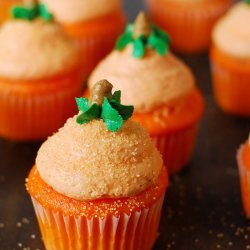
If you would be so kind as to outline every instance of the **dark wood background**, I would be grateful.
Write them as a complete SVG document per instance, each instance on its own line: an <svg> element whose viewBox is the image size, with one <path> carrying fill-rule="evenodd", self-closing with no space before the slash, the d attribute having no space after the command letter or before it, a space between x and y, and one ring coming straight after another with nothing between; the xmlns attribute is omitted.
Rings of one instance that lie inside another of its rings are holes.
<svg viewBox="0 0 250 250"><path fill-rule="evenodd" d="M235 157L237 148L247 139L250 128L250 120L231 117L221 112L215 104L212 95L209 64L207 54L193 56L180 56L193 70L199 86L206 98L206 110L203 118L193 159L185 171L171 179L162 214L159 237L154 249L159 250L167 249L188 250L242 249L250 249L250 224L243 214L241 202L237 166ZM24 184L25 178L34 162L40 143L16 143L0 140L0 250L27 249L44 249L31 202L25 190ZM126 0L125 7L131 20L142 6L141 2L133 0Z"/></svg>

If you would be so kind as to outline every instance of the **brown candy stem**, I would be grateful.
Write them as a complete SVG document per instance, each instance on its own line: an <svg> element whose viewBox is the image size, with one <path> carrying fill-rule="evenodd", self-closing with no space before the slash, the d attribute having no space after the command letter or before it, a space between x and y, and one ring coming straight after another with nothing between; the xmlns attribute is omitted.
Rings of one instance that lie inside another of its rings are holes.
<svg viewBox="0 0 250 250"><path fill-rule="evenodd" d="M89 106L90 106L95 103L100 106L102 105L105 97L109 99L109 101L112 97L112 91L113 85L109 82L106 80L100 80L93 86L91 90L91 94L89 100Z"/></svg>
<svg viewBox="0 0 250 250"><path fill-rule="evenodd" d="M133 36L136 40L139 36L144 35L142 36L148 37L150 35L151 31L150 23L149 22L144 12L140 12L137 16L135 22L134 20Z"/></svg>

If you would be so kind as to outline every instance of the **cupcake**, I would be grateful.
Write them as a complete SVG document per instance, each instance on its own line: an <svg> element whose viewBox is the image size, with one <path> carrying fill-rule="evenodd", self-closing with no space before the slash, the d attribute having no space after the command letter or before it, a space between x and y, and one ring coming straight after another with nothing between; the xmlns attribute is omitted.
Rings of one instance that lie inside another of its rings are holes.
<svg viewBox="0 0 250 250"><path fill-rule="evenodd" d="M133 111L133 107L121 105L120 100L121 92L117 91L112 95L112 85L104 80L98 82L93 88L91 96L88 100L84 98L77 98L79 114L69 119L63 127L43 144L38 152L35 165L31 171L26 182L27 189L32 199L46 249L119 249L124 250L151 249L156 239L162 204L168 181L167 173L160 155L144 128L138 123L128 120Z"/></svg>
<svg viewBox="0 0 250 250"><path fill-rule="evenodd" d="M0 119L0 136L12 140L20 140L24 141L45 139L65 123L66 119L75 113L75 106L73 98L81 95L83 77L81 61L79 54L79 46L61 29L59 25L53 22L51 14L47 11L45 5L35 5L27 7L17 7L13 9L13 19L6 22L0 28Z"/></svg>
<svg viewBox="0 0 250 250"><path fill-rule="evenodd" d="M245 212L248 218L250 218L250 183L249 179L250 173L250 136L248 140L248 141L243 144L239 149L237 153L237 159L239 171L240 180L241 188L241 193L243 205Z"/></svg>
<svg viewBox="0 0 250 250"><path fill-rule="evenodd" d="M214 24L217 20L228 8L232 2L232 0L147 0L150 15L153 21L165 29L170 35L173 41L173 48L177 51L188 53L195 53L208 50L210 43L211 31Z"/></svg>
<svg viewBox="0 0 250 250"><path fill-rule="evenodd" d="M169 173L175 173L188 163L191 157L200 119L204 108L203 98L196 86L194 78L189 68L168 50L169 36L153 24L149 24L144 14L140 13L135 21L134 25L128 25L127 29L117 42L116 49L101 62L93 72L90 77L88 83L90 89L97 79L104 78L114 83L114 88L122 90L123 94L122 101L126 104L132 103L136 109L132 119L141 123L149 132L158 148L162 154Z"/></svg>
<svg viewBox="0 0 250 250"><path fill-rule="evenodd" d="M125 25L125 17L122 8L122 0L56 0L40 0L47 5L49 10L53 13L56 20L62 24L66 31L80 43L82 51L82 55L84 62L84 67L85 75L87 76L101 59L112 50L113 47L117 38L122 32Z"/></svg>
<svg viewBox="0 0 250 250"><path fill-rule="evenodd" d="M210 55L212 71L213 86L215 99L218 105L224 112L235 115L242 116L250 116L250 39L250 26L248 25L250 21L250 1L246 1L235 4L232 8L216 25L213 31L213 41Z"/></svg>
<svg viewBox="0 0 250 250"><path fill-rule="evenodd" d="M10 14L10 10L13 5L21 2L21 0L1 0L0 3L0 23L4 21L9 18Z"/></svg>

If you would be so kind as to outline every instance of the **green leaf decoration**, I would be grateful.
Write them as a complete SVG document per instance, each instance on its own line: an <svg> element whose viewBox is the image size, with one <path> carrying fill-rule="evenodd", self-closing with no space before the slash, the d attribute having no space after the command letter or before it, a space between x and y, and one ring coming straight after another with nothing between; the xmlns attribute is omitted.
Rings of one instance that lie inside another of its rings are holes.
<svg viewBox="0 0 250 250"><path fill-rule="evenodd" d="M112 107L107 98L104 98L104 101L102 107L101 117L105 123L108 130L113 131L111 132L116 132L122 127L123 123L123 119L119 112Z"/></svg>
<svg viewBox="0 0 250 250"><path fill-rule="evenodd" d="M245 3L250 5L250 0L244 0Z"/></svg>
<svg viewBox="0 0 250 250"><path fill-rule="evenodd" d="M117 50L123 50L128 44L133 42L133 29L131 24L129 24L126 28L125 32L119 37L116 43L115 48Z"/></svg>
<svg viewBox="0 0 250 250"><path fill-rule="evenodd" d="M123 125L124 121L129 119L132 115L134 110L134 106L127 106L120 104L121 100L121 91L115 91L110 100L105 96L102 106L98 106L95 102L89 107L88 99L84 98L76 98L76 102L80 113L76 118L76 122L81 125L89 122L94 119L102 119L106 125L107 129L113 132L117 132Z"/></svg>
<svg viewBox="0 0 250 250"><path fill-rule="evenodd" d="M148 40L148 45L155 50L158 54L162 56L166 55L168 48L168 44L164 42L164 41L159 38L154 35L156 34L151 34Z"/></svg>
<svg viewBox="0 0 250 250"><path fill-rule="evenodd" d="M145 50L145 46L143 41L143 37L140 37L134 41L133 46L133 51L132 56L136 58L142 58L144 56Z"/></svg>
<svg viewBox="0 0 250 250"><path fill-rule="evenodd" d="M47 21L51 21L53 19L53 15L49 12L44 4L40 4L34 3L33 6L30 7L30 6L25 7L21 6L16 6L12 8L12 18L15 19L21 19L29 21L31 21L37 18L41 18Z"/></svg>
<svg viewBox="0 0 250 250"><path fill-rule="evenodd" d="M129 24L126 29L124 33L118 39L116 44L115 49L120 51L127 47L130 44L132 44L133 48L132 56L135 58L143 58L147 46L150 47L158 53L159 55L164 56L167 54L171 40L169 36L161 29L155 25L151 23L151 34L147 37L143 36L143 35L138 38L135 39L133 36L133 25Z"/></svg>
<svg viewBox="0 0 250 250"><path fill-rule="evenodd" d="M111 104L114 109L118 111L118 113L122 116L123 120L128 120L132 115L134 110L134 106L126 106L116 102L111 101Z"/></svg>
<svg viewBox="0 0 250 250"><path fill-rule="evenodd" d="M115 91L112 97L111 101L114 101L120 103L121 101L121 91Z"/></svg>

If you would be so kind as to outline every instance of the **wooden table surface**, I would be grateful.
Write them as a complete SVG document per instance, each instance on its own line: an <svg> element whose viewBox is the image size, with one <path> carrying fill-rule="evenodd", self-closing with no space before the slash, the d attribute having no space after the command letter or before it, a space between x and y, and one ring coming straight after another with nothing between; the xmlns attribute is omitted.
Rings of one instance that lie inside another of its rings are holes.
<svg viewBox="0 0 250 250"><path fill-rule="evenodd" d="M250 120L231 117L222 113L215 104L212 95L208 58L206 54L194 56L180 56L193 70L199 86L206 98L206 110L202 122L193 159L185 171L171 179L162 214L159 237L154 249L159 250L167 249L188 250L241 249L250 249L250 223L243 214L239 186L239 181L235 156L237 148L247 139L250 128ZM24 185L25 178L34 162L40 143L16 143L0 140L0 250L27 249L44 249L31 202L26 192ZM127 0L125 6L132 19L142 6L139 1Z"/></svg>

